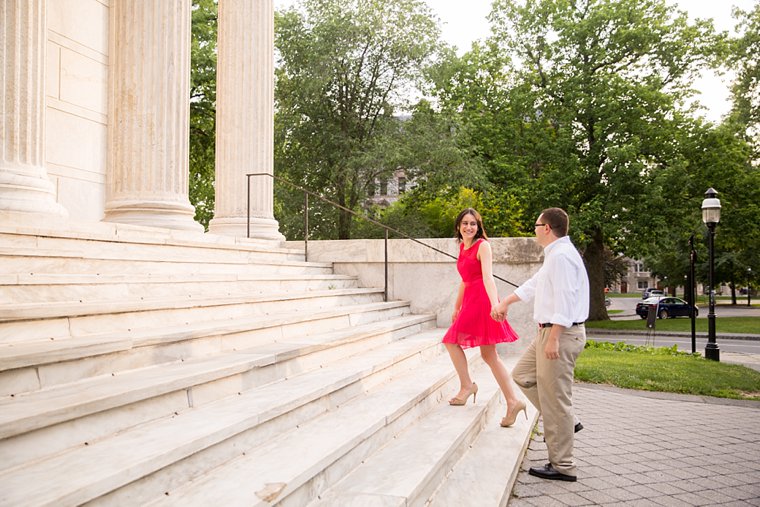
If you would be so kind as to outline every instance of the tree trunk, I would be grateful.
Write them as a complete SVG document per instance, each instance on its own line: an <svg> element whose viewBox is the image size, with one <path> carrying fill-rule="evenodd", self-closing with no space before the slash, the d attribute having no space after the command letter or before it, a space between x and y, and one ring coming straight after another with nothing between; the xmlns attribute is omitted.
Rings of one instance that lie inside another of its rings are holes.
<svg viewBox="0 0 760 507"><path fill-rule="evenodd" d="M590 289L590 305L589 320L609 320L605 304L604 283L604 247L602 231L597 228L592 233L592 241L587 246L583 254L585 265L588 273Z"/></svg>
<svg viewBox="0 0 760 507"><path fill-rule="evenodd" d="M347 212L343 210L339 210L338 223L338 239L345 240L350 239L350 233L352 216Z"/></svg>

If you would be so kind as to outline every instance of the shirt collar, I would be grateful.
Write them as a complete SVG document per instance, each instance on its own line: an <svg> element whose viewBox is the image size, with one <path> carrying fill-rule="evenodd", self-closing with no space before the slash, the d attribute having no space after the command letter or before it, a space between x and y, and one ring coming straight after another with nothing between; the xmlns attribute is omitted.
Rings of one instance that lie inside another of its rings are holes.
<svg viewBox="0 0 760 507"><path fill-rule="evenodd" d="M549 254L555 247L561 243L570 243L570 239L569 236L564 236L562 237L557 239L545 247L544 246L544 250L545 254Z"/></svg>

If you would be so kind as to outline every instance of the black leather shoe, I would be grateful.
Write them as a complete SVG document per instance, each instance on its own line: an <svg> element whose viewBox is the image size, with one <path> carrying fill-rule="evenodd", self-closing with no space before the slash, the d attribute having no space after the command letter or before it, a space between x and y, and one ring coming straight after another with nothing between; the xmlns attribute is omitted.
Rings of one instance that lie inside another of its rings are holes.
<svg viewBox="0 0 760 507"><path fill-rule="evenodd" d="M563 474L555 470L550 463L540 467L531 467L529 470L529 475L535 476L544 479L553 480L557 480L573 482L577 481L577 477L569 475Z"/></svg>

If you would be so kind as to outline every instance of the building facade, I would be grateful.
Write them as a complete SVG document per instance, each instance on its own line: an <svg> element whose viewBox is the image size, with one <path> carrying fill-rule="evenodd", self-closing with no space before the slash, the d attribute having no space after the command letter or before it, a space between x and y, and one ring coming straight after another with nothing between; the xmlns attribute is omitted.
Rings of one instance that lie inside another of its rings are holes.
<svg viewBox="0 0 760 507"><path fill-rule="evenodd" d="M366 203L367 207L377 206L383 208L387 207L398 200L402 194L413 187L413 182L409 182L403 169L398 169L388 178L379 178L375 180L374 185L370 190Z"/></svg>
<svg viewBox="0 0 760 507"><path fill-rule="evenodd" d="M136 2L129 0L4 0L0 5L3 41L0 50L0 68L3 72L2 157L0 161L0 211L60 219L82 222L105 221L202 232L188 198L189 162L188 158L191 0ZM273 173L273 1L219 0L216 179L216 209L209 231L225 235L246 235L247 208L246 172ZM283 240L273 215L273 180L267 176L254 179L250 198L252 238Z"/></svg>

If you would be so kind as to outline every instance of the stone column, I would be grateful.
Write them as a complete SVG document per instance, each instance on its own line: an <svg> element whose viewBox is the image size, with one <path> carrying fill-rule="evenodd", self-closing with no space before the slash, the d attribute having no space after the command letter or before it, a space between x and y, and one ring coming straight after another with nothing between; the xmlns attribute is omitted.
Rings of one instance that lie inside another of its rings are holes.
<svg viewBox="0 0 760 507"><path fill-rule="evenodd" d="M215 212L209 228L210 232L226 235L246 236L246 220L247 192L246 173L273 173L274 67L273 63L274 13L272 0L220 0L218 11L218 49L217 74ZM251 237L263 239L285 240L273 215L273 179L268 176L256 176L251 179Z"/></svg>
<svg viewBox="0 0 760 507"><path fill-rule="evenodd" d="M21 212L65 217L69 214L56 200L56 192L44 166L45 102L45 49L46 33L45 10L46 0L0 0L0 62L2 89L0 106L0 211Z"/></svg>
<svg viewBox="0 0 760 507"><path fill-rule="evenodd" d="M188 199L189 171L189 89L190 67L190 0L167 0L144 2L129 0L110 0L108 165L106 179L106 221L175 229L202 231L202 226L193 220L194 210Z"/></svg>

